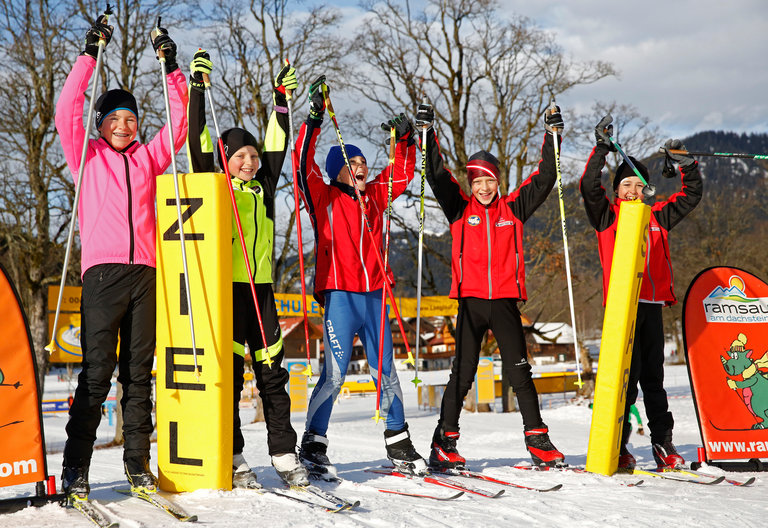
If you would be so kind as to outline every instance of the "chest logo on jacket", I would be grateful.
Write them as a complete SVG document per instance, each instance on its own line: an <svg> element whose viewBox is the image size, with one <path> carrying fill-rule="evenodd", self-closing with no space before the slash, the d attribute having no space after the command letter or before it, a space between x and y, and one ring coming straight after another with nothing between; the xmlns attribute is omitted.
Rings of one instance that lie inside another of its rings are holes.
<svg viewBox="0 0 768 528"><path fill-rule="evenodd" d="M514 221L512 220L506 220L502 218L499 218L495 224L496 227L514 226Z"/></svg>
<svg viewBox="0 0 768 528"><path fill-rule="evenodd" d="M481 220L479 216L477 215L472 215L467 219L467 223L471 226L476 226L480 224Z"/></svg>

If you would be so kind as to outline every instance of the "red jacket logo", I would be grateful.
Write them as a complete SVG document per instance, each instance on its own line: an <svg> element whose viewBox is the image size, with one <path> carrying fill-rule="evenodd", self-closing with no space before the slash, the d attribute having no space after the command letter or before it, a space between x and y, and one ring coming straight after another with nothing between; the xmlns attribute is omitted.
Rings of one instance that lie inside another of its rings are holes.
<svg viewBox="0 0 768 528"><path fill-rule="evenodd" d="M477 215L472 215L467 219L467 223L471 226L476 226L480 224L481 220L479 216Z"/></svg>

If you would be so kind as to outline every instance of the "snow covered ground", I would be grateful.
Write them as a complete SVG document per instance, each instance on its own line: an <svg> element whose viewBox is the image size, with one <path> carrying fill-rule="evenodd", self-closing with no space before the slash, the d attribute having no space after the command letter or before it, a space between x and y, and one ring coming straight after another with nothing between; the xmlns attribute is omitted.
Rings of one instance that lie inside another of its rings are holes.
<svg viewBox="0 0 768 528"><path fill-rule="evenodd" d="M459 449L475 470L526 485L545 487L563 483L562 489L548 494L509 488L497 500L465 495L448 503L379 493L378 488L414 491L427 490L432 494L451 495L448 489L365 472L386 463L383 436L384 425L372 422L376 398L369 395L340 400L335 408L329 432L329 457L335 462L344 481L335 488L329 484L319 484L343 496L361 500L360 509L332 515L276 496L247 491L201 490L176 496L177 503L199 516L199 524L209 527L353 527L430 526L471 527L511 526L580 527L605 526L718 526L763 527L768 516L767 487L768 475L753 474L759 478L753 487L738 488L725 483L705 487L647 477L641 487L627 487L619 484L635 477L607 477L569 473L538 473L510 469L510 465L530 460L523 444L522 423L519 413L463 413ZM96 449L90 472L92 495L125 528L178 526L178 522L149 505L113 492L113 487L124 484L121 449ZM549 425L551 438L572 465L585 465L591 414L588 406L570 404L560 395L542 400L544 421ZM675 442L686 461L696 461L696 448L701 444L685 366L667 367L667 385L676 422ZM92 526L84 517L53 504L0 516L0 527ZM418 451L428 457L428 444L437 421L437 411L417 408L415 388L408 373L401 374L409 426ZM281 486L267 456L264 423L244 425L246 443L245 456L265 486ZM49 472L59 478L66 414L45 417L45 431L49 452ZM648 436L633 435L631 450L641 466L653 466ZM46 385L46 398L67 397L67 384L50 375ZM32 493L32 485L0 489L0 499ZM99 430L100 442L112 438L115 429L104 419ZM435 383L447 379L447 372L429 372L420 377ZM303 415L293 415L293 423L300 436L303 429ZM252 410L243 410L243 423L251 422ZM494 484L471 481L488 489L501 489ZM732 474L733 478L745 479L748 474ZM716 468L708 468L711 473L723 473Z"/></svg>

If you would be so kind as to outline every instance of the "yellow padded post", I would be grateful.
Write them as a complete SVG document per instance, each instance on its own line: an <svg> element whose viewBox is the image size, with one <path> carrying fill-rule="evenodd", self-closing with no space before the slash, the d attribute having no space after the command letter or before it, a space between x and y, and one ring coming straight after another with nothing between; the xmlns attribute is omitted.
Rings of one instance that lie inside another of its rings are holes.
<svg viewBox="0 0 768 528"><path fill-rule="evenodd" d="M179 492L206 488L231 490L232 472L233 384L232 305L232 212L225 174L199 173L179 175L180 194L194 324L196 350L199 372L195 372L189 321L174 188L172 175L158 176L157 183L157 424L159 480L161 490Z"/></svg>
<svg viewBox="0 0 768 528"><path fill-rule="evenodd" d="M617 470L624 415L624 411L633 343L638 301L647 247L647 235L651 208L639 201L625 201L621 203L603 325L586 466L586 470L605 475L612 475Z"/></svg>

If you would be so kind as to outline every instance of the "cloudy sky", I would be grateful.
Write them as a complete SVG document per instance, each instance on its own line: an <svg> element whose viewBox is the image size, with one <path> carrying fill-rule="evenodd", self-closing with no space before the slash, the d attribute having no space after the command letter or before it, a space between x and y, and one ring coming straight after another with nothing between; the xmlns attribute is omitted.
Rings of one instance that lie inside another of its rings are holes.
<svg viewBox="0 0 768 528"><path fill-rule="evenodd" d="M608 79L574 91L562 99L562 103L586 109L594 100L615 100L633 105L671 135L686 135L700 130L719 129L750 132L768 132L768 103L766 99L768 84L768 69L763 65L768 51L768 3L764 0L733 0L729 2L706 0L655 0L612 2L603 0L537 1L501 0L503 7L535 19L541 27L555 32L561 45L577 60L602 60L611 62L620 72L620 77Z"/></svg>
<svg viewBox="0 0 768 528"><path fill-rule="evenodd" d="M508 11L532 18L542 28L554 32L560 45L576 60L601 60L611 62L620 73L619 78L611 78L572 91L557 101L564 107L585 112L597 100L631 104L671 136L685 136L698 131L715 129L745 132L768 132L768 69L764 64L768 50L768 0L645 0L641 1L577 0L499 0L500 11ZM336 4L345 11L346 25L355 25L356 13L362 14L357 1L337 0Z"/></svg>

